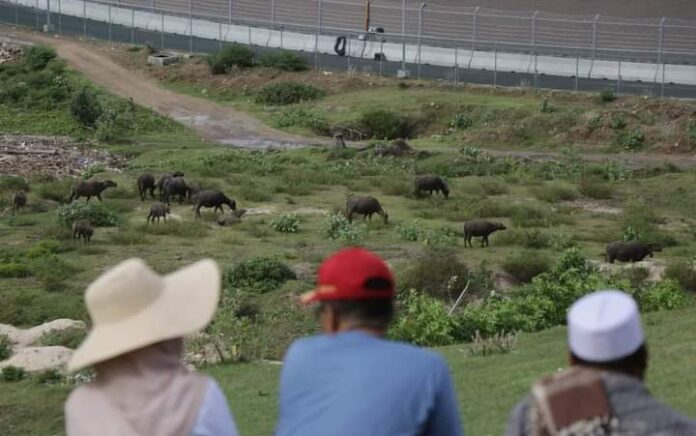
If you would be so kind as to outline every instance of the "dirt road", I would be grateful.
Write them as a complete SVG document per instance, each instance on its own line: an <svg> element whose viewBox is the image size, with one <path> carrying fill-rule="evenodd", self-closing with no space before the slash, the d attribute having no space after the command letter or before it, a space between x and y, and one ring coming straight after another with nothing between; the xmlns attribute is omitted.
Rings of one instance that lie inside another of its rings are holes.
<svg viewBox="0 0 696 436"><path fill-rule="evenodd" d="M172 118L194 129L204 138L226 145L255 149L278 148L294 148L302 146L325 143L321 138L304 138L273 129L263 124L255 118L239 111L208 100L181 94L164 88L155 81L137 72L131 71L116 63L106 55L86 44L67 38L52 38L37 34L14 32L8 36L15 40L45 43L55 48L61 58L91 81L117 95L131 99L137 104L150 108L161 114Z"/></svg>

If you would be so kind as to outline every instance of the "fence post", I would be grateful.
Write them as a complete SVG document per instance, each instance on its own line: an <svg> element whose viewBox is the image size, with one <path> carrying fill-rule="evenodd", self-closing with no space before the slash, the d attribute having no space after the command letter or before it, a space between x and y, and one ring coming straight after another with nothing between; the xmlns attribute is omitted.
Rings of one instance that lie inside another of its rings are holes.
<svg viewBox="0 0 696 436"><path fill-rule="evenodd" d="M83 36L85 40L87 37L87 33L86 14L86 0L83 0Z"/></svg>
<svg viewBox="0 0 696 436"><path fill-rule="evenodd" d="M419 9L418 24L418 79L421 80L421 41L422 35L423 13L425 6L426 8L426 3L422 2Z"/></svg>
<svg viewBox="0 0 696 436"><path fill-rule="evenodd" d="M406 23L406 0L402 0L402 58L402 73L405 77L407 76L406 69L406 39L405 41L406 33L405 27Z"/></svg>
<svg viewBox="0 0 696 436"><path fill-rule="evenodd" d="M34 6L35 12L35 28L38 30L40 26L39 21L39 12L38 14L39 8L39 0L35 0L35 8Z"/></svg>
<svg viewBox="0 0 696 436"><path fill-rule="evenodd" d="M46 4L47 8L46 10L47 18L46 26L47 26L46 30L49 32L52 32L50 5L50 0L46 0Z"/></svg>
<svg viewBox="0 0 696 436"><path fill-rule="evenodd" d="M594 61L595 57L597 41L597 27L600 16L601 15L597 14L594 19L592 26L592 60Z"/></svg>
<svg viewBox="0 0 696 436"><path fill-rule="evenodd" d="M61 34L62 34L62 4L61 0L58 0L58 33Z"/></svg>
<svg viewBox="0 0 696 436"><path fill-rule="evenodd" d="M666 66L664 60L663 60L662 64L662 68L661 87L661 93L660 91L661 97L663 97L665 96L665 81L666 71L665 73Z"/></svg>
<svg viewBox="0 0 696 436"><path fill-rule="evenodd" d="M379 58L379 66L380 68L379 72L379 76L382 77L383 75L383 60L384 62L383 49L384 41L382 38L380 41L380 53L382 54ZM362 54L361 56L361 61L362 59Z"/></svg>
<svg viewBox="0 0 696 436"><path fill-rule="evenodd" d="M223 49L222 48L222 24L223 23L219 22L219 34L218 38L219 42L219 50Z"/></svg>
<svg viewBox="0 0 696 436"><path fill-rule="evenodd" d="M275 0L271 0L271 30L274 31L275 29L275 25L276 7L276 2Z"/></svg>
<svg viewBox="0 0 696 436"><path fill-rule="evenodd" d="M579 91L579 47L576 47L576 65L575 84L575 91Z"/></svg>
<svg viewBox="0 0 696 436"><path fill-rule="evenodd" d="M315 69L319 69L319 54L318 54L319 36L321 31L322 23L322 0L318 0L317 5L317 25L315 37Z"/></svg>
<svg viewBox="0 0 696 436"><path fill-rule="evenodd" d="M536 44L536 29L537 17L539 13L539 10L536 10L532 16L531 25L531 48L533 52L534 62L534 88L538 87L538 54Z"/></svg>
<svg viewBox="0 0 696 436"><path fill-rule="evenodd" d="M476 43L478 35L478 13L481 7L477 6L474 11L472 18L473 23L472 28L472 40L471 42L472 52L474 51L476 47ZM473 57L473 52L472 55Z"/></svg>
<svg viewBox="0 0 696 436"><path fill-rule="evenodd" d="M493 82L494 87L497 87L497 68L498 48L498 44L496 41L495 45L494 58L494 84Z"/></svg>
<svg viewBox="0 0 696 436"><path fill-rule="evenodd" d="M18 14L19 0L15 0L15 25L18 26L19 24Z"/></svg>
<svg viewBox="0 0 696 436"><path fill-rule="evenodd" d="M135 42L135 37L134 39L135 33L135 19L134 21L135 13L135 9L131 9L131 44L134 44Z"/></svg>
<svg viewBox="0 0 696 436"><path fill-rule="evenodd" d="M232 4L232 0L228 0L228 24L231 24L232 22L232 9L233 5Z"/></svg>
<svg viewBox="0 0 696 436"><path fill-rule="evenodd" d="M189 0L189 52L192 53L193 51L193 43L192 14L192 0Z"/></svg>
<svg viewBox="0 0 696 436"><path fill-rule="evenodd" d="M280 31L280 48L283 49L284 43L284 26L285 25L281 24Z"/></svg>
<svg viewBox="0 0 696 436"><path fill-rule="evenodd" d="M165 22L164 11L161 15L161 42L161 49L164 49L164 20Z"/></svg>
<svg viewBox="0 0 696 436"><path fill-rule="evenodd" d="M459 74L458 65L458 49L459 48L455 47L454 60L454 79L455 83L458 83L458 72Z"/></svg>
<svg viewBox="0 0 696 436"><path fill-rule="evenodd" d="M108 7L108 21L109 19L108 26L108 39L110 44L112 44L112 17L111 4L109 4Z"/></svg>

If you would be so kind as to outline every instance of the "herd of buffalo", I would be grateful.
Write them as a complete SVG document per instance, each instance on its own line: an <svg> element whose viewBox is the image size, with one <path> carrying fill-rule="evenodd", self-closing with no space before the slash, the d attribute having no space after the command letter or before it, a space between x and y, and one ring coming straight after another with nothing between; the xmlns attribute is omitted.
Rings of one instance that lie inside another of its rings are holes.
<svg viewBox="0 0 696 436"><path fill-rule="evenodd" d="M146 223L154 224L162 219L166 222L167 216L170 212L170 200L176 198L180 203L187 199L192 202L195 215L199 219L201 208L212 208L215 212L220 211L223 215L217 219L218 225L227 225L239 222L246 209L237 209L236 201L218 190L204 190L197 184L186 181L182 172L174 172L161 175L158 180L153 174L143 174L137 178L138 193L142 202L149 196L156 200L156 190L160 200L151 206ZM606 248L606 261L637 262L662 250L659 246L635 241L616 241L608 244ZM378 200L370 196L358 196L347 199L345 214L351 223L354 215L362 215L363 219L371 219L376 214L380 216L385 224L388 223L388 215ZM464 223L464 232L465 246L472 247L472 238L481 237L481 247L488 246L490 234L507 228L501 223L482 220L471 220ZM71 202L85 196L87 203L93 196L102 201L101 193L108 188L117 187L117 183L110 180L101 181L91 180L77 182L72 188L69 199ZM440 176L426 175L415 178L414 196L441 194L447 200L450 192L448 185ZM90 241L93 234L93 228L89 220L78 220L73 223L73 239L81 239L86 243ZM28 203L25 191L18 191L12 195L12 213L16 213ZM224 215L223 205L227 205L231 210L230 215Z"/></svg>

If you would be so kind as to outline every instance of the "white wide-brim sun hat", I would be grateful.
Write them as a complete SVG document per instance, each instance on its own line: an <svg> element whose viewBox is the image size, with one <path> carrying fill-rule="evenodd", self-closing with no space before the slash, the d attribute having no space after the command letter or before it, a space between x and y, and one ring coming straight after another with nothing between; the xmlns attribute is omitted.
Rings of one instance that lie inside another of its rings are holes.
<svg viewBox="0 0 696 436"><path fill-rule="evenodd" d="M147 266L143 260L134 258L123 262L103 274L90 285L85 294L85 300L93 325L87 337L75 351L67 367L69 371L75 371L158 342L191 334L205 327L213 317L219 300L221 281L221 274L216 263L208 259L200 261L167 275L159 275Z"/></svg>

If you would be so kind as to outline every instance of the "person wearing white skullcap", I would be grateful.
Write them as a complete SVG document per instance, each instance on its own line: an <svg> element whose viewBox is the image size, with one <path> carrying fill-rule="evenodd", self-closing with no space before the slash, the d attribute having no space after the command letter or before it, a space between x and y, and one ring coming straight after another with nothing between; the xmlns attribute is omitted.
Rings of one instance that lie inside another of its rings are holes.
<svg viewBox="0 0 696 436"><path fill-rule="evenodd" d="M617 290L604 290L584 296L572 305L567 315L570 368L552 375L544 377L535 383L530 394L517 405L511 414L505 436L608 435L646 436L651 435L674 436L696 435L696 423L658 402L648 391L643 382L648 362L648 354L638 307L632 297Z"/></svg>

